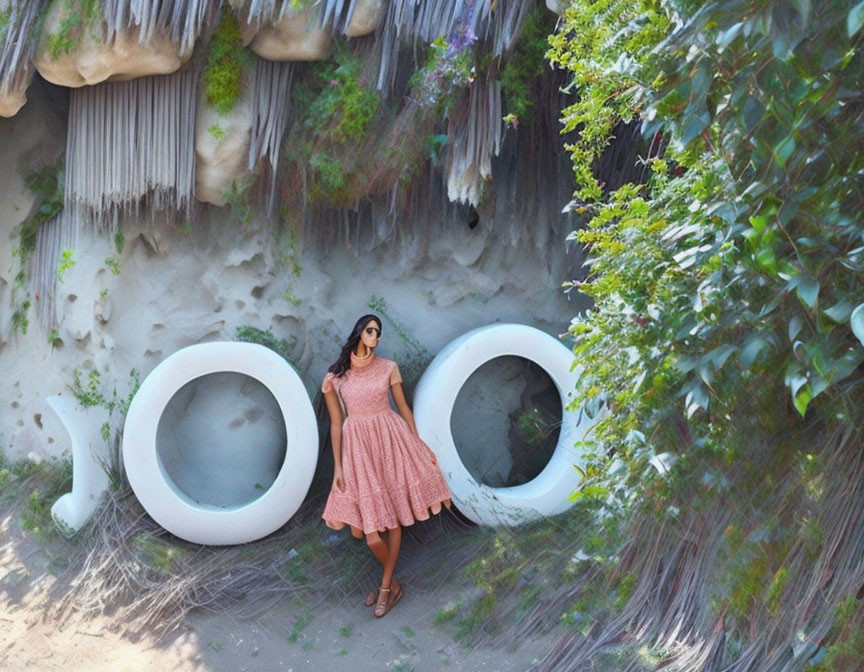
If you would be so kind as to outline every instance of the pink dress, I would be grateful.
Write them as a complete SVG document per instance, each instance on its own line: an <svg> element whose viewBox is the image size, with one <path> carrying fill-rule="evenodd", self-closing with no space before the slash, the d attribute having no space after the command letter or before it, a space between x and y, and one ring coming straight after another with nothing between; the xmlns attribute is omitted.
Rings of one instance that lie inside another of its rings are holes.
<svg viewBox="0 0 864 672"><path fill-rule="evenodd" d="M329 372L322 383L322 393L335 389L348 413L343 425L341 450L344 490L332 487L322 516L328 526L339 530L347 524L366 533L410 525L440 512L443 503L449 507L451 495L440 469L431 459L426 445L414 435L405 420L390 408L389 387L402 381L396 362L372 355L363 359L352 357L352 367L340 379Z"/></svg>

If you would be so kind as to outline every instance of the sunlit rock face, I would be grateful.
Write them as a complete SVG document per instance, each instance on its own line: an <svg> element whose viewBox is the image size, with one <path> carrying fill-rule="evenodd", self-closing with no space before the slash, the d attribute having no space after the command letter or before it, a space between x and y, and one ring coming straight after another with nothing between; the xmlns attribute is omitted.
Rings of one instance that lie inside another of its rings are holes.
<svg viewBox="0 0 864 672"><path fill-rule="evenodd" d="M548 9L559 15L563 15L568 5L569 4L567 0L546 0L546 5Z"/></svg>
<svg viewBox="0 0 864 672"><path fill-rule="evenodd" d="M27 83L21 86L10 88L0 88L0 117L12 117L22 108L27 101L26 90L29 85L29 78Z"/></svg>
<svg viewBox="0 0 864 672"><path fill-rule="evenodd" d="M331 42L331 32L329 27L321 27L321 13L323 9L323 3L317 3L305 9L287 9L282 19L271 23L263 23L260 27L248 26L242 27L244 42L257 54L263 58L276 61L311 61L325 59L330 52Z"/></svg>
<svg viewBox="0 0 864 672"><path fill-rule="evenodd" d="M30 295L29 326L25 334L11 326L13 314L27 295L17 286L16 229L37 204L21 177L38 164L52 164L66 145L66 113L63 94L37 80L28 92L30 100L16 117L0 120L0 242L0 395L0 448L10 457L58 455L70 448L69 438L45 400L51 395L68 394L74 371L98 370L107 389L126 395L133 367L143 379L168 356L189 344L236 339L237 328L269 329L304 382L310 404L356 319L369 311L381 314L384 332L379 355L398 361L409 394L434 354L470 329L501 321L529 324L555 336L566 331L572 317L588 306L584 298L561 293L561 281L574 277L579 261L563 242L573 225L561 218L559 201L532 203L536 216L528 223L504 208L480 207L471 219L465 209L444 209L446 196L397 219L369 222L356 237L339 223L297 233L254 212L249 222L239 222L231 209L203 205L189 223L169 224L144 208L119 216L125 243L120 253L110 232L83 226L71 252L75 266L65 271L55 291L56 324L53 329L40 323L36 309L43 298ZM200 192L222 197L247 164L249 113L239 101L236 121L214 113L202 102L197 133L204 138L198 149ZM487 396L476 395L453 430L458 440L461 427L471 431L464 438L507 437L506 414L532 390L521 378L484 377L479 382ZM502 398L493 405L499 415L481 414L475 406L497 390ZM105 265L109 256L119 259L119 275ZM220 142L210 130L215 124L226 135ZM246 480L257 494L257 477Z"/></svg>
<svg viewBox="0 0 864 672"><path fill-rule="evenodd" d="M33 62L40 74L50 82L67 87L79 87L107 81L122 81L148 75L167 74L177 71L191 56L191 50L184 54L166 33L157 33L145 44L140 43L137 28L118 34L109 42L103 38L101 24L87 27L79 43L67 53L51 54L50 37L59 33L64 16L65 3L53 3L48 11Z"/></svg>
<svg viewBox="0 0 864 672"><path fill-rule="evenodd" d="M355 6L351 19L344 31L345 35L351 37L356 37L366 35L375 31L381 23L386 13L386 3L382 0L357 0Z"/></svg>
<svg viewBox="0 0 864 672"><path fill-rule="evenodd" d="M196 166L196 196L199 201L220 206L225 205L232 188L232 184L242 182L248 175L248 158L252 124L252 114L249 87L246 88L243 95L228 114L219 113L203 99L199 101L197 115L195 136Z"/></svg>

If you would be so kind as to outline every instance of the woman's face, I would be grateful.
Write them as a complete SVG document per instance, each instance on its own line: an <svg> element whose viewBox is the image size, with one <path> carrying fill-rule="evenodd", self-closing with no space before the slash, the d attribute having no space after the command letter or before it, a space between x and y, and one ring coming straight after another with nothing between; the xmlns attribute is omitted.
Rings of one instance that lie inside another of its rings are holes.
<svg viewBox="0 0 864 672"><path fill-rule="evenodd" d="M381 325L375 320L370 320L363 329L361 333L361 340L364 345L371 350L377 347L380 341L381 335Z"/></svg>

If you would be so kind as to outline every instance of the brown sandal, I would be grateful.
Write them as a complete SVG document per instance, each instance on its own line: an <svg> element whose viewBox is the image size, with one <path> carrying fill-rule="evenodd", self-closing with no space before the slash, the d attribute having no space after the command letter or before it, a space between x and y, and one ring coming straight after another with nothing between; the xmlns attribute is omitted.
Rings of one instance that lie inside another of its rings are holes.
<svg viewBox="0 0 864 672"><path fill-rule="evenodd" d="M392 593L390 588L379 588L379 600L376 605L373 613L376 618L380 618L386 615L390 610L401 598L404 592L401 584L397 583L396 586L396 591ZM382 603L380 600L380 593L388 593L388 599ZM380 607L383 611L378 612Z"/></svg>

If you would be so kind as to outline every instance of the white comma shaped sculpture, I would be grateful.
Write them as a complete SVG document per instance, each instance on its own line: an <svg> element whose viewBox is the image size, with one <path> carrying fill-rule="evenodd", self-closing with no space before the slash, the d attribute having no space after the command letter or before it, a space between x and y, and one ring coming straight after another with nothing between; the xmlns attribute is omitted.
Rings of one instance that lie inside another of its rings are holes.
<svg viewBox="0 0 864 672"><path fill-rule="evenodd" d="M107 470L107 445L102 435L102 426L109 420L107 411L98 407L82 409L75 398L67 394L59 394L47 398L47 402L68 432L71 440L73 463L72 491L61 496L51 507L51 515L60 530L67 535L78 531L95 511L109 485Z"/></svg>

